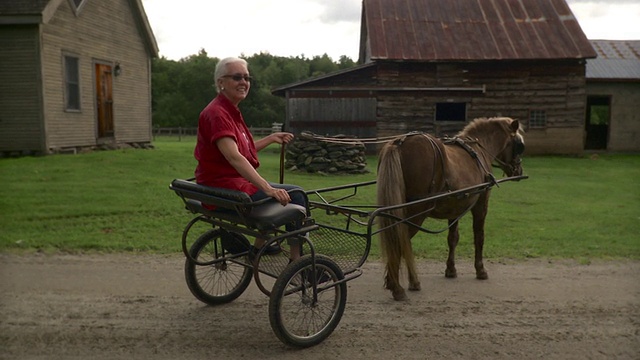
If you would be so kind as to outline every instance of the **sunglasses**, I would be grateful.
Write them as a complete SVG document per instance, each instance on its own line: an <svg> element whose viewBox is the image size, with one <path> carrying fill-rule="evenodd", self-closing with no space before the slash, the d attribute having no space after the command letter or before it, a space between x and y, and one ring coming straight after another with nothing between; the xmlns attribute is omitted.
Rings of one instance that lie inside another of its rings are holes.
<svg viewBox="0 0 640 360"><path fill-rule="evenodd" d="M247 75L233 74L235 75L225 75L221 77L226 78L230 78L235 81L239 83L242 79L243 80L247 82L251 82L252 78L251 76Z"/></svg>

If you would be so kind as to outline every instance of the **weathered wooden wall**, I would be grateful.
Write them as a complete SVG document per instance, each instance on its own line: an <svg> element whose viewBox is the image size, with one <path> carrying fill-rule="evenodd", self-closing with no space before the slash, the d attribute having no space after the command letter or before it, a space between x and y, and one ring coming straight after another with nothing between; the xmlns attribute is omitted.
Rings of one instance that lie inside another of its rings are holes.
<svg viewBox="0 0 640 360"><path fill-rule="evenodd" d="M378 92L378 136L387 136L414 130L429 132L438 136L455 134L466 124L457 122L435 122L436 102L452 102L467 103L467 121L480 117L507 116L520 120L526 125L527 153L577 153L583 150L583 132L586 101L585 70L584 65L577 61L529 61L450 63L446 64L414 63L393 63L381 65L378 72L378 85L380 89L404 86L419 90ZM548 124L543 129L528 128L529 113L533 110L545 110Z"/></svg>
<svg viewBox="0 0 640 360"><path fill-rule="evenodd" d="M309 130L317 133L333 135L342 133L362 137L385 137L413 131L423 131L439 136L454 135L473 119L483 117L506 116L520 120L526 129L527 153L581 153L584 147L584 123L586 100L585 64L578 60L562 60L526 61L513 61L459 62L449 63L405 62L377 62L375 66L359 73L341 75L287 89L287 120L293 130ZM435 121L436 103L466 103L466 121ZM547 125L533 129L527 125L532 110L545 111Z"/></svg>
<svg viewBox="0 0 640 360"><path fill-rule="evenodd" d="M290 99L288 106L289 130L297 133L308 131L321 135L330 135L349 134L360 138L376 136L376 101L375 97L363 98L335 98L298 98Z"/></svg>
<svg viewBox="0 0 640 360"><path fill-rule="evenodd" d="M325 136L332 136L344 134L359 138L375 138L377 134L376 116L377 101L375 92L370 89L375 89L375 69L371 67L316 81L314 81L313 87L297 89L286 93L287 99L285 129L297 134L306 131ZM375 151L375 146L370 148Z"/></svg>
<svg viewBox="0 0 640 360"><path fill-rule="evenodd" d="M44 153L46 149L44 141L44 129L42 108L41 71L40 60L38 56L40 46L39 27L34 25L23 25L19 26L6 26L0 27L0 67L0 128L0 152L9 152L16 151L26 155Z"/></svg>

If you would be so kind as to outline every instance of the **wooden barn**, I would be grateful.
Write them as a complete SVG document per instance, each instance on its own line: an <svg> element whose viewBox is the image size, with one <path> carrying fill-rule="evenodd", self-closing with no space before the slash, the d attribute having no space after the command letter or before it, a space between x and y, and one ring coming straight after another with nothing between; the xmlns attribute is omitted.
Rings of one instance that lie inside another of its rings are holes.
<svg viewBox="0 0 640 360"><path fill-rule="evenodd" d="M627 40L592 40L591 43L598 54L598 58L588 60L586 76L587 86L587 110L585 123L586 135L585 148L589 150L605 150L615 152L640 152L640 83L640 40L631 41Z"/></svg>
<svg viewBox="0 0 640 360"><path fill-rule="evenodd" d="M275 89L273 94L286 97L286 128L294 132L306 130L325 135L346 134L361 137L382 137L417 130L442 136L455 134L470 120L480 117L507 116L521 120L526 129L527 154L574 154L582 152L585 146L586 60L597 56L565 0L492 0L363 0L359 67Z"/></svg>
<svg viewBox="0 0 640 360"><path fill-rule="evenodd" d="M158 47L140 0L3 0L0 4L0 98L0 156L48 154L58 152L73 152L84 149L132 146L147 146L152 141L151 100L151 59L158 56Z"/></svg>

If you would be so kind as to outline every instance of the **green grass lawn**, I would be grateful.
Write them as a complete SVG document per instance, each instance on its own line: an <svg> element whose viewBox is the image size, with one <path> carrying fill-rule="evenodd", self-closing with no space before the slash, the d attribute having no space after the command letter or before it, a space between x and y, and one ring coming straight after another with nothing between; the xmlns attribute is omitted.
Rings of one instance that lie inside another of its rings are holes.
<svg viewBox="0 0 640 360"><path fill-rule="evenodd" d="M43 252L141 252L172 253L179 252L182 229L193 216L184 210L181 201L167 186L173 178L192 178L195 165L193 157L194 138L161 138L154 141L154 150L133 150L101 151L83 154L0 159L0 252ZM525 157L524 162L525 173L531 178L520 182L507 182L493 189L486 228L485 257L490 258L567 258L589 261L593 259L640 259L640 155L601 155L596 157ZM375 179L375 157L369 157L370 174L354 176L327 176L285 172L285 182L302 185L306 190ZM446 252L446 234L433 235L419 234L413 242L418 256L445 260ZM261 152L261 175L272 181L278 182L279 151L276 146ZM470 257L473 253L470 215L461 220L461 240L458 249L458 257ZM373 205L375 201L375 186L361 189L355 201L364 205ZM314 213L319 222L333 222L337 219ZM426 224L431 228L441 228L444 223L429 219ZM377 237L374 241L373 258L378 254Z"/></svg>

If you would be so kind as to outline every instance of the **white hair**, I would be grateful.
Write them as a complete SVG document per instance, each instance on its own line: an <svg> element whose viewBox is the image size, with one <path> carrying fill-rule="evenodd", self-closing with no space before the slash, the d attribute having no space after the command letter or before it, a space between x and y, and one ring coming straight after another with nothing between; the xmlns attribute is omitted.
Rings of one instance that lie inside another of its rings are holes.
<svg viewBox="0 0 640 360"><path fill-rule="evenodd" d="M221 89L219 88L218 81L221 78L226 75L226 69L227 65L234 63L242 63L245 67L249 67L247 61L243 59L235 57L228 57L219 61L215 67L214 78L215 87L217 92L220 92Z"/></svg>

